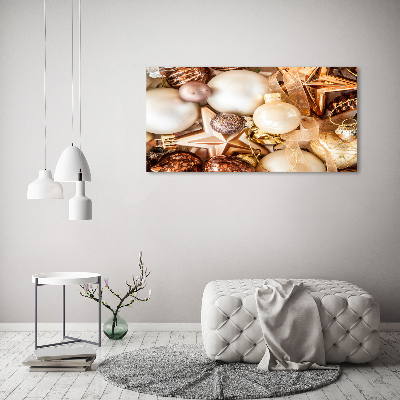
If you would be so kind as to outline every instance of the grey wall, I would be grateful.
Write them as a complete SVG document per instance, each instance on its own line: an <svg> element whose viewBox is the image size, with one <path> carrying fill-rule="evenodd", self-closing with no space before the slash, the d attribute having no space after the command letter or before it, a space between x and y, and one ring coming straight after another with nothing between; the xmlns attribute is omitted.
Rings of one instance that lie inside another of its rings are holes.
<svg viewBox="0 0 400 400"><path fill-rule="evenodd" d="M371 292L381 304L383 321L400 321L399 170L399 104L400 82L398 78L400 1L208 1L196 2L184 0L143 2L128 0L82 0L82 109L83 149L91 167L93 182L87 185L87 193L93 200L93 222L68 222L68 200L75 192L72 184L64 184L65 201L26 201L26 188L42 167L43 128L42 77L43 48L41 0L0 0L0 75L1 259L0 322L27 322L33 320L33 287L30 274L42 271L99 271L119 290L123 290L123 281L136 271L138 250L143 250L145 263L153 270L148 282L154 294L150 302L136 305L123 314L129 322L199 322L202 289L208 281L216 279L266 277L319 277L352 281ZM144 173L145 92L144 75L145 65L244 65L249 66L304 65L359 66L359 172L355 174L153 174ZM53 171L61 151L71 142L70 51L70 3L60 0L48 0L48 165ZM60 288L40 288L41 321L60 321L61 293ZM70 321L94 320L95 304L79 297L76 287L68 287Z"/></svg>

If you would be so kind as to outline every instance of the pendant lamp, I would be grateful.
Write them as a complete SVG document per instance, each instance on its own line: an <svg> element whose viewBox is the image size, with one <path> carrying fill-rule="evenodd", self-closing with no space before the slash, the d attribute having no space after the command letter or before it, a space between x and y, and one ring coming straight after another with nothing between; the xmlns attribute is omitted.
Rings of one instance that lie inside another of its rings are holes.
<svg viewBox="0 0 400 400"><path fill-rule="evenodd" d="M47 130L47 114L46 91L46 74L47 52L47 34L46 11L46 0L43 1L44 11L44 86L44 170L40 170L38 178L28 185L27 195L27 199L63 199L63 190L61 184L53 180L51 171L46 169L47 164L46 160L47 156L46 152Z"/></svg>
<svg viewBox="0 0 400 400"><path fill-rule="evenodd" d="M59 159L55 170L54 179L60 182L75 182L79 181L79 173L82 177L82 181L91 181L91 175L89 166L87 162L86 158L81 150L77 147L72 144L64 150Z"/></svg>
<svg viewBox="0 0 400 400"><path fill-rule="evenodd" d="M54 176L57 181L66 182L76 182L76 194L69 202L69 220L92 220L92 202L85 194L85 181L91 181L91 172L85 156L81 150L81 1L79 0L79 35L78 82L79 104L79 130L80 144L79 148L72 144L64 150L59 159L56 167ZM75 0L72 0L72 135L74 131L74 53L74 30L73 26L74 10L73 4Z"/></svg>
<svg viewBox="0 0 400 400"><path fill-rule="evenodd" d="M69 220L92 220L92 202L85 194L85 181L82 181L82 173L79 174L80 180L76 184L76 195L69 200Z"/></svg>

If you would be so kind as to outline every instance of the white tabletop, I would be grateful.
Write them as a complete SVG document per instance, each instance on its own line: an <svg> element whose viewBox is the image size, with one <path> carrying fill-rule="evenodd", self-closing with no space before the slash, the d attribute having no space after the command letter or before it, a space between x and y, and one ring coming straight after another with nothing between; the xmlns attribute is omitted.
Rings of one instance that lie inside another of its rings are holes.
<svg viewBox="0 0 400 400"><path fill-rule="evenodd" d="M94 283L98 283L98 280L101 275L97 273L87 272L50 272L48 273L40 273L32 275L32 282L35 283L35 279L38 278L38 284L53 285L66 285L77 284Z"/></svg>

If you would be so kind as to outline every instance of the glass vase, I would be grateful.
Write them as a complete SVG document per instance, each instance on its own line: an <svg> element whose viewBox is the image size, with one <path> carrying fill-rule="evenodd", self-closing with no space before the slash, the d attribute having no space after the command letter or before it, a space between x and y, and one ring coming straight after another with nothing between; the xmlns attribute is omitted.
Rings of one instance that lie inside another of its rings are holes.
<svg viewBox="0 0 400 400"><path fill-rule="evenodd" d="M103 331L108 338L111 339L115 340L122 339L126 334L128 330L128 325L126 321L116 313L117 314L113 314L104 324L103 327Z"/></svg>

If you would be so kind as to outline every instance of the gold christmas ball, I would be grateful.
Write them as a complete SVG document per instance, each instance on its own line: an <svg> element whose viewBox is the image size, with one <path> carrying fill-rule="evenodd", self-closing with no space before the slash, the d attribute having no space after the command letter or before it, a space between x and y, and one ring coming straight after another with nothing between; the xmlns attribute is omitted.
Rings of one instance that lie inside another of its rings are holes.
<svg viewBox="0 0 400 400"><path fill-rule="evenodd" d="M250 154L239 154L235 156L237 157L237 158L247 163L253 167L254 168L256 168L258 163L257 158L254 156Z"/></svg>
<svg viewBox="0 0 400 400"><path fill-rule="evenodd" d="M257 143L263 145L274 145L279 144L283 142L280 136L281 135L275 135L267 133L259 129L256 125L252 125L249 134L248 132L248 137L252 142Z"/></svg>
<svg viewBox="0 0 400 400"><path fill-rule="evenodd" d="M319 134L319 141L311 141L310 144L312 150L315 155L325 162L326 161L324 147L329 151L338 169L342 169L346 168L351 167L357 164L357 139L348 142L341 139L335 134L331 132L324 132Z"/></svg>

